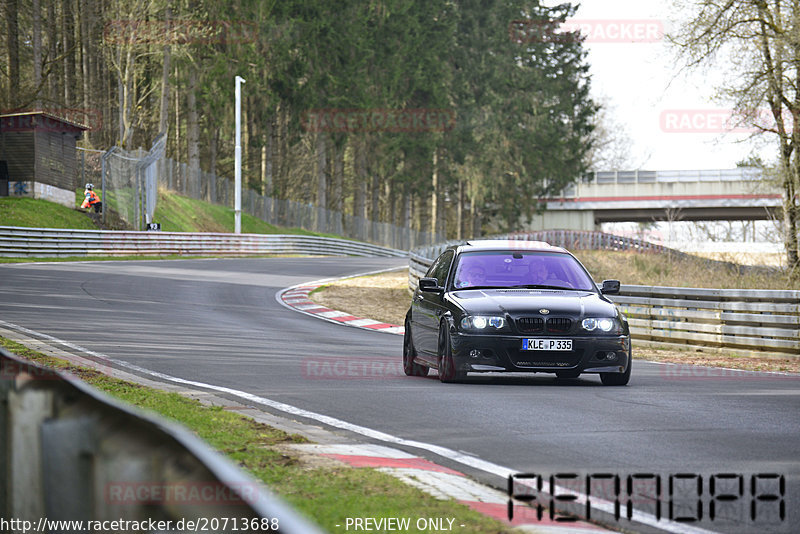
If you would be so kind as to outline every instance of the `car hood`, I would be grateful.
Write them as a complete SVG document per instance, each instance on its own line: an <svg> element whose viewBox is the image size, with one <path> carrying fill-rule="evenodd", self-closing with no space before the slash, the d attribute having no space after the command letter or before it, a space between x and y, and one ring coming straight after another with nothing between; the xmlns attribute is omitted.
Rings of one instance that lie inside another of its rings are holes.
<svg viewBox="0 0 800 534"><path fill-rule="evenodd" d="M616 310L614 305L598 294L590 291L569 291L542 289L477 289L473 290L460 290L450 293L450 299L468 314L508 314L514 317L540 313L540 309L548 309L550 315L569 316L616 316Z"/></svg>

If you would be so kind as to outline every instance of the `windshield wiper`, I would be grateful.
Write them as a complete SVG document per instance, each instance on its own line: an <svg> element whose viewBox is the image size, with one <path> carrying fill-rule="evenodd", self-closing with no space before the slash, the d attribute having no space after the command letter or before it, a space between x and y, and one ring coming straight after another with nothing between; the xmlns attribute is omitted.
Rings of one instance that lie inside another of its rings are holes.
<svg viewBox="0 0 800 534"><path fill-rule="evenodd" d="M458 287L454 288L455 291L471 290L476 289L506 289L506 286L500 286L480 285L473 285L475 286L470 286L458 288Z"/></svg>
<svg viewBox="0 0 800 534"><path fill-rule="evenodd" d="M571 287L553 285L537 284L521 284L519 285L510 286L510 288L540 289L554 289L561 290L582 291L586 291Z"/></svg>

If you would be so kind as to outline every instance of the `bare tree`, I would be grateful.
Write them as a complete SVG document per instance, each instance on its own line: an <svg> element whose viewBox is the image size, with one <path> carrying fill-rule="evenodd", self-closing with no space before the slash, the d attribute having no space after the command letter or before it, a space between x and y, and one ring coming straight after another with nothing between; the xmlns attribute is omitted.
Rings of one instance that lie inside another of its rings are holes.
<svg viewBox="0 0 800 534"><path fill-rule="evenodd" d="M591 134L592 147L587 156L587 167L592 170L633 170L641 168L647 161L650 155L634 155L632 150L633 142L624 124L615 118L616 109L607 96L593 97L601 105L594 117L594 128Z"/></svg>
<svg viewBox="0 0 800 534"><path fill-rule="evenodd" d="M34 106L38 108L41 104L39 97L41 90L43 77L42 76L42 36L41 13L41 8L39 0L33 0L32 10L33 30L33 71L34 77L33 79L37 98L36 98Z"/></svg>
<svg viewBox="0 0 800 534"><path fill-rule="evenodd" d="M670 37L686 67L694 68L713 63L729 65L725 85L719 89L717 97L733 104L740 123L749 125L763 133L774 135L778 143L780 175L784 194L784 239L788 263L793 277L800 277L800 254L798 250L798 232L800 228L800 144L800 28L800 0L728 0L721 2L714 0L677 0L678 4L692 11L691 19ZM765 107L768 111L766 115L761 112Z"/></svg>
<svg viewBox="0 0 800 534"><path fill-rule="evenodd" d="M168 132L169 116L169 102L170 90L169 81L171 50L171 46L167 40L163 47L163 54L162 75L159 120L159 132ZM165 20L168 26L171 20L171 8L168 0L165 12Z"/></svg>
<svg viewBox="0 0 800 534"><path fill-rule="evenodd" d="M5 3L6 27L7 33L6 38L8 65L8 72L9 82L7 100L9 107L13 108L18 104L20 89L20 70L19 47L19 7L18 0L7 0Z"/></svg>

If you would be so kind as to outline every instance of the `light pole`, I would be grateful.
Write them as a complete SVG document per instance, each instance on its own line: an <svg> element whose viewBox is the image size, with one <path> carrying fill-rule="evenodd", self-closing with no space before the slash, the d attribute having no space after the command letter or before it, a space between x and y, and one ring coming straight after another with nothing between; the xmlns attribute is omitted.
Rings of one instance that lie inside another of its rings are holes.
<svg viewBox="0 0 800 534"><path fill-rule="evenodd" d="M235 212L235 234L241 234L241 190L242 186L241 181L241 87L241 83L247 82L243 78L237 75L235 78L235 98L236 102L235 119L235 204L234 208Z"/></svg>

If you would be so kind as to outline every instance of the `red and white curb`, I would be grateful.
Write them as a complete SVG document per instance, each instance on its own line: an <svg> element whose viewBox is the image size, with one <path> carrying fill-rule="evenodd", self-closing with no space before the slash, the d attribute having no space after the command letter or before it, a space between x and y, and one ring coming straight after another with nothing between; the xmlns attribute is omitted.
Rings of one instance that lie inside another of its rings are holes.
<svg viewBox="0 0 800 534"><path fill-rule="evenodd" d="M358 317L345 312L328 308L312 301L309 297L310 293L316 289L333 281L367 275L385 271L377 271L340 278L321 280L289 287L281 291L276 295L276 299L282 304L298 312L334 323L380 332L403 335L404 331L403 326L380 322L373 319Z"/></svg>
<svg viewBox="0 0 800 534"><path fill-rule="evenodd" d="M391 475L439 499L453 499L484 515L489 516L517 529L527 532L547 534L559 534L605 532L614 532L584 521L564 522L549 519L548 513L538 520L534 509L524 504L514 504L513 521L508 521L508 497L505 493L481 484L459 472L391 447L373 444L296 444L288 446L302 454L313 454L339 461L356 468L370 467ZM455 531L470 527L456 520L451 529Z"/></svg>

